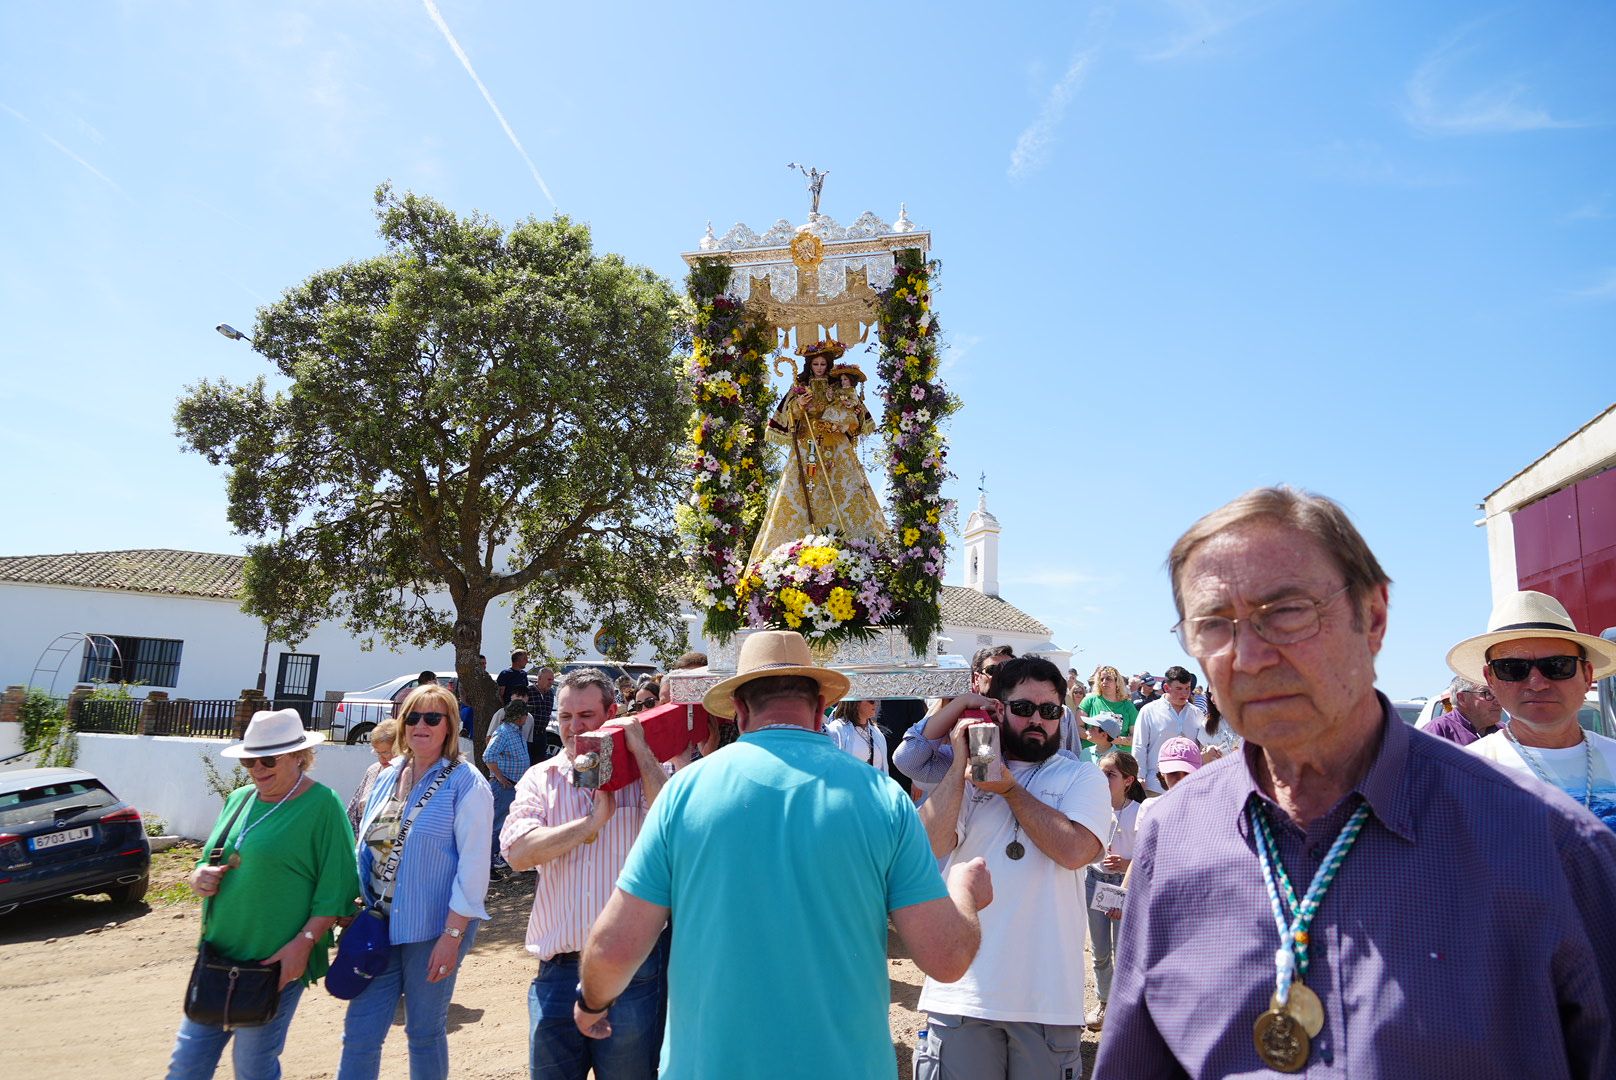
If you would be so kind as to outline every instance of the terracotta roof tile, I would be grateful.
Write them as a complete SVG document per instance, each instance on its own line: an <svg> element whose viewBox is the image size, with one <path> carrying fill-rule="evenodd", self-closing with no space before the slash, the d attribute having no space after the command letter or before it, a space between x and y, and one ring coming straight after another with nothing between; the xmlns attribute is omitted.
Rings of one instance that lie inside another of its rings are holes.
<svg viewBox="0 0 1616 1080"><path fill-rule="evenodd" d="M0 582L55 585L225 599L239 598L245 557L165 549L138 549L134 550L0 557Z"/></svg>
<svg viewBox="0 0 1616 1080"><path fill-rule="evenodd" d="M943 623L1043 636L1047 638L1051 633L1050 628L1001 598L989 596L970 588L944 585L941 590L940 603Z"/></svg>

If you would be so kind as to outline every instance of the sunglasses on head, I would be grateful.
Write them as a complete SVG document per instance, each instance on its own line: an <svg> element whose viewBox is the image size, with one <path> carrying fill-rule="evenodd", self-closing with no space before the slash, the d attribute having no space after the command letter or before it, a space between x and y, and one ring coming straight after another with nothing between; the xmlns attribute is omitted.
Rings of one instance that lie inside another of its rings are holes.
<svg viewBox="0 0 1616 1080"><path fill-rule="evenodd" d="M1064 711L1061 705L1049 702L1039 703L1021 699L1006 701L1006 705L1010 712L1019 717L1030 717L1036 713L1044 720L1049 721L1059 719Z"/></svg>
<svg viewBox="0 0 1616 1080"><path fill-rule="evenodd" d="M274 768L280 755L264 755L255 758L253 757L241 758L242 767L249 769L259 766L266 768Z"/></svg>
<svg viewBox="0 0 1616 1080"><path fill-rule="evenodd" d="M1533 659L1505 658L1489 661L1488 666L1499 680L1512 683L1526 681L1534 667L1549 680L1562 681L1572 678L1579 672L1582 657L1567 655L1558 655Z"/></svg>
<svg viewBox="0 0 1616 1080"><path fill-rule="evenodd" d="M430 727L438 727L446 718L446 714L439 712L410 712L404 719L405 726L414 726L424 721Z"/></svg>

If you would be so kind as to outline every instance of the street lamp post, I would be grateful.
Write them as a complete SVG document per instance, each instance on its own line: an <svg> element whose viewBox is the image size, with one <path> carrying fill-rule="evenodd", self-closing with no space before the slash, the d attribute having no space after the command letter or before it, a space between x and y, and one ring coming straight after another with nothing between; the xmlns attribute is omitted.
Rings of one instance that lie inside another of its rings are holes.
<svg viewBox="0 0 1616 1080"><path fill-rule="evenodd" d="M267 681L267 663L272 639L270 625L266 619L265 624L265 635L262 649L260 667L255 686L261 695L265 693ZM255 345L250 337L227 323L220 323L215 326L216 332L234 341L245 341L251 346Z"/></svg>

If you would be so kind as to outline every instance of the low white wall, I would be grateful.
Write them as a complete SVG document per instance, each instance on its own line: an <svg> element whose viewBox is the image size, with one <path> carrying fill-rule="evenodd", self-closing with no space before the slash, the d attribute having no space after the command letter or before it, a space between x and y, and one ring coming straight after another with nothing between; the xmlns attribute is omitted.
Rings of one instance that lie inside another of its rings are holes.
<svg viewBox="0 0 1616 1080"><path fill-rule="evenodd" d="M218 756L226 740L105 734L79 734L76 766L100 777L114 794L146 813L166 819L169 832L195 839L206 839L223 807L223 801L207 786L201 758L210 757L222 775L228 776L235 762ZM375 757L368 745L325 744L319 747L311 777L333 789L346 804ZM20 724L0 724L0 758L20 750ZM33 767L31 758L10 763L6 768Z"/></svg>

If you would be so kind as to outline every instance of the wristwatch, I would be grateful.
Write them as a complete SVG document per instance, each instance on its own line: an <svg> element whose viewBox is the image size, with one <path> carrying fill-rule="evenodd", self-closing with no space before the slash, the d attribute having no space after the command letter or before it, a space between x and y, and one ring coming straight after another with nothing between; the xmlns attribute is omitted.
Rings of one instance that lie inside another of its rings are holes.
<svg viewBox="0 0 1616 1080"><path fill-rule="evenodd" d="M615 1002L615 998L599 1008L592 1007L585 998L581 981L577 984L576 993L576 1003L582 1011L589 1014L597 1014L606 1013Z"/></svg>
<svg viewBox="0 0 1616 1080"><path fill-rule="evenodd" d="M459 928L451 927L445 927L443 933L455 939L460 939L464 934L464 930Z"/></svg>

